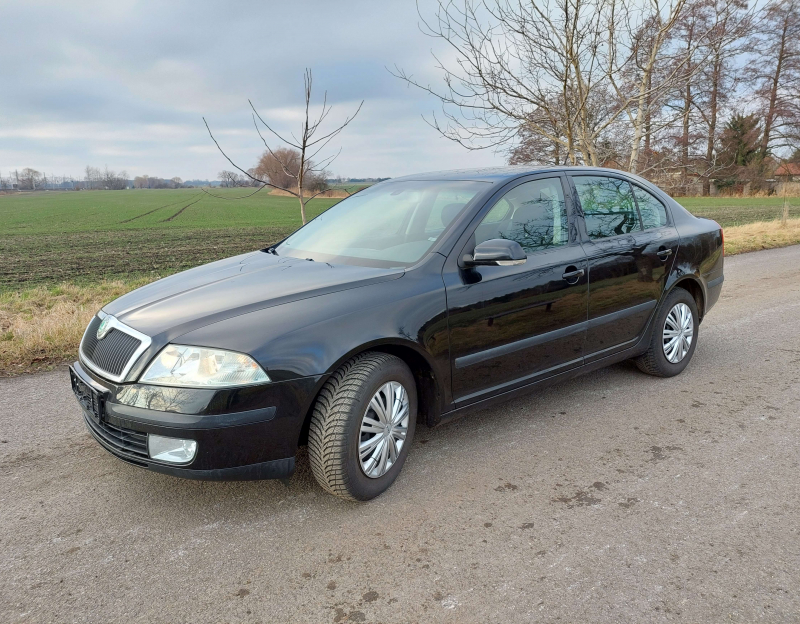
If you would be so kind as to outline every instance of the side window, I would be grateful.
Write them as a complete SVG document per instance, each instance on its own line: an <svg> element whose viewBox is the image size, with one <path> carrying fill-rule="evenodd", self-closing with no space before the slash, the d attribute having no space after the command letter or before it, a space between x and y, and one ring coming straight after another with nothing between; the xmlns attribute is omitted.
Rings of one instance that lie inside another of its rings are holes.
<svg viewBox="0 0 800 624"><path fill-rule="evenodd" d="M507 239L517 241L527 253L567 244L569 240L569 228L562 186L560 178L549 178L521 184L508 191L494 206L484 218L474 234L476 244L493 239Z"/></svg>
<svg viewBox="0 0 800 624"><path fill-rule="evenodd" d="M574 176L573 178L582 209L584 213L587 232L590 238L597 239L626 234L642 228L629 182L621 179L599 176Z"/></svg>
<svg viewBox="0 0 800 624"><path fill-rule="evenodd" d="M650 193L639 187L634 185L634 191L639 208L644 228L647 229L660 227L667 225L667 219L666 210L663 204L655 197Z"/></svg>

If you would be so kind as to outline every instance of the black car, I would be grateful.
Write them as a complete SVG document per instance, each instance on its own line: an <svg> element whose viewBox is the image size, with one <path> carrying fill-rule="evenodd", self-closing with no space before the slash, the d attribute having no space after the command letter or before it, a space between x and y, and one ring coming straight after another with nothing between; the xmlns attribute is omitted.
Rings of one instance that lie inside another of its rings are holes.
<svg viewBox="0 0 800 624"><path fill-rule="evenodd" d="M208 264L147 285L106 305L87 328L70 375L90 432L107 451L132 464L181 477L207 479L284 478L293 473L298 445L307 444L313 473L327 491L346 498L366 501L387 490L403 467L418 421L432 427L477 408L626 359L634 359L642 371L667 378L685 369L696 347L699 323L719 298L723 279L723 234L717 222L694 217L662 191L639 177L608 169L551 167L468 170L410 176L379 183L337 204L286 239L270 248Z"/></svg>

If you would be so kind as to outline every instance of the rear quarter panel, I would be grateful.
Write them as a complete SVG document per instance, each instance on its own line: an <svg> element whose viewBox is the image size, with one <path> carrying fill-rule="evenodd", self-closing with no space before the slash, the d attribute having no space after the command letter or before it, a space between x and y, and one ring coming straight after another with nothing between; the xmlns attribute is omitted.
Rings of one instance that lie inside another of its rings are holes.
<svg viewBox="0 0 800 624"><path fill-rule="evenodd" d="M703 293L704 307L703 316L713 307L719 297L724 276L723 244L721 227L713 220L695 217L674 201L669 200L673 219L681 240L676 259L666 285L668 291L684 279L693 279L701 284Z"/></svg>

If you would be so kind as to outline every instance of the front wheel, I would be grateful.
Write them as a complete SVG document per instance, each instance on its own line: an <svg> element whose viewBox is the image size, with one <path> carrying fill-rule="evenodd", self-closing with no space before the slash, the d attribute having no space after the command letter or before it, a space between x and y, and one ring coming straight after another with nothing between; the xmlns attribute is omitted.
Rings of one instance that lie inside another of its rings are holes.
<svg viewBox="0 0 800 624"><path fill-rule="evenodd" d="M308 449L313 474L322 487L329 492L345 499L363 501L376 497L390 487L402 469L414 434L417 412L417 395L414 377L403 361L392 355L376 352L367 352L351 359L333 374L323 387L315 405L310 425Z"/></svg>
<svg viewBox="0 0 800 624"><path fill-rule="evenodd" d="M666 298L656 318L648 350L636 360L637 367L644 372L655 376L666 377L677 375L685 369L691 359L696 347L699 327L697 304L691 294L678 286Z"/></svg>

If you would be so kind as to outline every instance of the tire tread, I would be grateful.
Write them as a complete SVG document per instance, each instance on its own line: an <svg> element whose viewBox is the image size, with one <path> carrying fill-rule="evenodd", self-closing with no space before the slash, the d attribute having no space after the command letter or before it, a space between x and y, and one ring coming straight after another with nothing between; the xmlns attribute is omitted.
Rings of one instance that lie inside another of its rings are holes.
<svg viewBox="0 0 800 624"><path fill-rule="evenodd" d="M656 317L656 322L653 328L649 346L646 352L633 360L640 371L653 376L662 377L669 377L677 374L666 369L660 361L663 357L662 335L660 330L661 320L663 312L659 312ZM693 313L697 319L696 305L692 296L689 292L678 286L669 293L662 304L662 310L669 310L682 299L694 306ZM696 344L699 332L695 332L693 348ZM686 366L694 351L687 355Z"/></svg>
<svg viewBox="0 0 800 624"><path fill-rule="evenodd" d="M355 356L343 364L328 380L324 385L318 396L311 418L308 441L309 458L313 475L322 487L329 493L348 500L359 500L352 495L346 469L348 426L359 390L364 386L380 367L391 361L400 359L388 354L377 352L365 352Z"/></svg>

